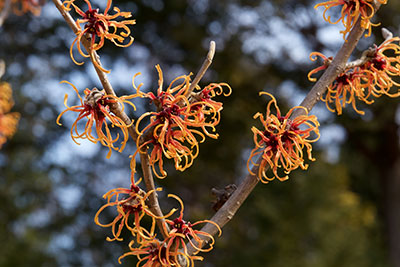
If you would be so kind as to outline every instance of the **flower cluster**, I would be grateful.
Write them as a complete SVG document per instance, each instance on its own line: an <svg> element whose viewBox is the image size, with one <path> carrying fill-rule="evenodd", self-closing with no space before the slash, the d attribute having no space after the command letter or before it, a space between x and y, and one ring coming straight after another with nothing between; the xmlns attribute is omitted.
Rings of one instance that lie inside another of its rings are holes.
<svg viewBox="0 0 400 267"><path fill-rule="evenodd" d="M168 196L176 199L181 204L181 211L179 216L173 220L166 219L165 223L169 226L170 230L166 239L162 242L156 238L139 242L140 247L134 247L135 242L133 240L129 245L130 251L121 256L118 260L121 264L121 260L127 256L134 255L138 257L139 261L137 266L149 266L181 266L180 262L185 262L187 266L194 266L194 261L204 259L201 257L195 255L199 252L207 252L212 250L214 242L213 236L206 232L200 230L192 229L197 225L204 223L212 223L218 230L220 236L221 232L220 227L215 222L208 220L204 220L192 223L183 220L183 214L184 206L182 201L179 197L170 194ZM195 250L194 255L189 255L186 243L188 242ZM205 238L209 240L207 248L204 248L205 242Z"/></svg>
<svg viewBox="0 0 400 267"><path fill-rule="evenodd" d="M133 82L133 85L136 90L136 96L148 99L157 106L157 111L144 113L137 121L136 126L136 130L138 134L137 143L138 148L136 152L132 157L132 169L135 170L135 157L137 153L145 153L150 145L152 148L150 155L150 163L156 176L162 179L167 175L163 167L163 156L169 159L173 159L177 170L183 171L192 165L193 161L198 156L198 145L205 140L205 135L213 138L217 138L219 134L215 134L215 126L220 122L220 112L222 109L222 103L214 101L212 98L221 94L228 96L231 92L231 88L225 83L211 83L202 90L198 85L194 89L198 92L191 92L190 87L190 75L179 76L171 82L167 89L163 90L163 74L158 64L156 67L159 75L158 88L155 96L152 92L144 93L140 91L141 84L137 88ZM142 121L149 118L150 122L140 130ZM224 87L228 89L228 92L224 92ZM158 162L158 172L155 167Z"/></svg>
<svg viewBox="0 0 400 267"><path fill-rule="evenodd" d="M71 137L74 142L79 145L76 139L87 139L94 143L100 142L103 145L109 148L108 159L111 155L112 149L121 152L124 148L128 139L128 128L132 125L128 125L120 118L110 113L110 106L122 104L122 109L124 109L124 103L136 108L131 102L127 101L132 96L127 96L117 97L113 95L106 95L103 89L102 92L96 88L89 90L87 87L84 91L85 98L83 100L75 86L71 83L63 80L62 83L66 83L72 86L80 101L80 105L72 106L71 107L67 105L68 96L66 93L64 100L64 104L66 108L58 117L56 123L61 126L60 119L62 115L68 111L78 112L78 116L71 128ZM119 140L119 135L113 138L107 122L107 118L111 122L111 126L119 128L123 134L123 139L119 148L114 145ZM85 118L87 119L82 133L79 133L78 128L78 122ZM94 136L92 132L92 127L94 123L95 125L97 137Z"/></svg>
<svg viewBox="0 0 400 267"><path fill-rule="evenodd" d="M9 84L5 82L1 82L0 85L0 149L7 139L11 138L17 130L17 125L20 117L19 113L15 112L9 113L14 104L12 98L12 90Z"/></svg>
<svg viewBox="0 0 400 267"><path fill-rule="evenodd" d="M373 103L375 98L385 95L392 97L396 97L400 96L400 92L399 88L400 84L392 78L400 76L400 55L399 37L395 37L386 39L380 46L375 46L365 52L361 60L356 64L348 64L344 72L339 75L332 84L328 87L325 95L320 98L325 102L327 107L331 111L342 115L342 110L347 104L351 104L356 112L362 115L364 112L356 108L356 104L357 100L369 104ZM311 82L317 80L310 76L317 72L326 68L330 61L323 55L315 52L311 55L321 56L325 64L311 71L308 76ZM385 56L385 52L389 54ZM396 89L393 92L392 88Z"/></svg>
<svg viewBox="0 0 400 267"><path fill-rule="evenodd" d="M180 216L172 221L168 219L177 209L173 208L164 216L154 198L161 188L154 188L152 175L144 172L147 192L138 186L141 180L135 182L135 158L138 153L147 157L155 175L163 179L166 175L163 164L163 158L173 159L177 170L182 171L191 166L199 151L199 145L206 137L217 138L216 127L220 121L222 103L215 101L214 97L220 95L230 96L231 88L226 83L212 83L202 89L195 83L191 83L191 74L181 76L173 80L167 89L163 89L163 75L161 69L157 64L156 68L159 76L158 88L155 93L144 93L140 91L141 84L136 88L133 77L133 85L136 90L134 95L117 97L111 88L105 87L104 91L96 88L84 90L84 96L80 95L78 89L70 82L62 81L72 86L81 103L72 107L67 104L68 94L64 97L65 110L61 112L56 121L59 126L62 116L69 111L78 113L70 132L73 141L79 145L77 139L87 139L94 143L99 142L110 149L107 158L111 156L112 150L122 151L129 137L128 130L133 124L123 112L126 103L136 109L129 100L137 97L149 99L157 107L157 111L144 113L136 122L135 127L137 135L136 144L137 150L132 154L130 188L114 188L102 196L107 201L96 213L94 220L98 226L111 229L111 236L107 237L107 241L123 241L124 232L128 232L133 239L129 244L130 251L118 258L119 263L125 256L134 255L138 257L137 266L193 266L195 260L203 260L197 253L211 251L215 240L211 234L194 228L203 223L210 223L221 233L220 227L213 221L205 220L192 223L183 220L183 201L178 197L169 193L168 197L178 200L181 206ZM80 66L84 63L75 60L73 50L75 46L82 57L90 58L97 71L110 72L101 67L95 52L103 47L106 38L119 47L126 47L132 44L133 40L128 26L135 24L135 20L128 20L131 16L131 12L122 12L115 6L113 15L109 14L112 0L108 0L104 13L99 13L99 9L93 9L90 0L84 0L89 9L83 12L75 0L64 0L61 6L55 3L65 18L72 9L81 17L76 20L74 29L76 36L70 48L70 55L74 63ZM104 222L104 215L112 210L116 213L110 221ZM123 132L121 136L112 134L109 124ZM156 230L157 224L164 240L159 239ZM82 44L86 49L86 54L82 49ZM96 134L92 132L94 125ZM134 136L134 132L129 133ZM115 144L120 141L120 145Z"/></svg>
<svg viewBox="0 0 400 267"><path fill-rule="evenodd" d="M70 55L75 64L82 66L83 62L77 62L73 55L73 48L76 44L78 51L82 56L87 58L92 56L92 51L96 51L103 47L105 39L112 41L116 45L120 47L126 47L131 45L133 41L133 37L129 36L131 33L128 25L134 25L136 20L129 20L115 21L119 17L126 19L132 17L131 12L121 12L118 7L114 7L115 14L112 15L107 13L111 9L112 0L108 0L104 13L99 13L99 9L93 9L89 0L84 0L88 6L88 10L84 12L75 4L75 0L67 0L62 3L65 10L70 11L72 6L76 12L82 17L76 20L76 25L79 29L73 42L70 49ZM82 38L87 36L90 36L90 50L88 54L84 53L81 48ZM105 72L109 72L100 66L100 65L95 58L93 62L98 68ZM81 24L85 24L84 28L82 28ZM129 37L129 42L125 41Z"/></svg>
<svg viewBox="0 0 400 267"><path fill-rule="evenodd" d="M36 16L39 16L41 12L41 6L43 5L43 1L39 0L11 0L11 4L13 13L19 16L20 16L27 13L31 13ZM6 1L4 0L0 0L0 11L2 11L5 7Z"/></svg>
<svg viewBox="0 0 400 267"><path fill-rule="evenodd" d="M315 5L315 8L321 7L321 6L325 8L323 15L324 19L328 22L332 24L336 24L341 21L345 28L345 29L339 32L343 34L343 38L345 39L347 35L355 25L359 18L361 18L361 28L368 30L366 37L370 36L372 26L377 26L380 24L374 24L369 20L374 16L375 12L373 0L329 0ZM336 21L332 21L330 16L326 14L328 10L335 7L341 8L340 17ZM378 0L378 2L382 4L386 4L388 0Z"/></svg>
<svg viewBox="0 0 400 267"><path fill-rule="evenodd" d="M311 156L312 148L311 143L319 140L319 131L318 129L319 123L314 115L309 116L306 108L299 106L293 108L283 117L275 99L271 94L262 91L259 95L268 95L272 99L268 102L265 116L260 113L255 114L254 119L259 118L265 129L260 130L253 126L255 148L251 152L247 165L248 170L252 175L256 175L250 168L250 164L258 167L258 171L257 176L262 182L267 183L276 178L282 181L288 179L288 174L299 167L305 170L309 166L304 163L304 154L303 149L305 149L309 160L314 161L315 159ZM294 118L290 118L295 110L301 109L305 115L301 115ZM283 176L278 173L278 168L282 168L284 173ZM272 175L266 174L270 167ZM274 107L276 110L276 115L271 112ZM257 162L258 155L262 156ZM316 135L312 139L311 135Z"/></svg>

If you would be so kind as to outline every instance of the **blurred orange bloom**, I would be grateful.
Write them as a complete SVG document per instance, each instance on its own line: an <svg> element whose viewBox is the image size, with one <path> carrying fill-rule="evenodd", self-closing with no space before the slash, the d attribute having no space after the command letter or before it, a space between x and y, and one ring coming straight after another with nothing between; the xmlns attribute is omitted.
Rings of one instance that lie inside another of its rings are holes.
<svg viewBox="0 0 400 267"><path fill-rule="evenodd" d="M39 16L41 12L41 7L44 3L44 1L40 0L11 0L11 5L13 13L19 16L20 16L27 13L31 13L36 16ZM0 11L2 11L5 7L6 0L0 0Z"/></svg>
<svg viewBox="0 0 400 267"><path fill-rule="evenodd" d="M4 82L0 82L0 149L4 143L15 134L20 116L20 114L16 112L9 113L14 104L12 97L12 91L11 87L8 83Z"/></svg>
<svg viewBox="0 0 400 267"><path fill-rule="evenodd" d="M262 91L260 95L267 95L272 98L268 103L265 117L260 113L255 114L254 119L259 118L265 129L260 130L253 126L255 148L251 152L247 165L249 173L255 175L250 168L250 164L258 167L258 171L257 176L264 184L276 178L282 181L288 179L288 174L299 167L305 170L309 165L304 163L304 156L303 149L305 148L309 160L314 161L315 159L311 156L312 148L311 143L317 141L320 137L318 128L319 123L314 115L309 116L306 108L299 106L293 108L283 117L275 99L271 94ZM292 119L290 117L296 109L300 109L304 110L305 114ZM278 168L282 168L285 175L281 176L278 172ZM266 173L270 167L273 175L271 177ZM257 163L257 155L261 155L260 163ZM272 113L272 107L276 108L276 115ZM310 140L311 134L316 136Z"/></svg>
<svg viewBox="0 0 400 267"><path fill-rule="evenodd" d="M76 26L80 29L70 48L70 55L75 64L82 66L83 62L77 62L73 55L73 48L76 43L76 45L79 53L84 57L88 57L92 56L92 51L88 51L88 55L84 53L81 48L82 38L90 36L90 49L96 51L103 47L105 39L112 41L116 45L120 47L129 47L133 42L133 37L129 36L131 31L128 26L136 24L135 20L128 20L116 21L115 19L119 17L126 19L132 17L131 12L121 12L118 7L114 7L115 14L112 15L107 13L111 9L112 0L108 0L104 13L99 13L99 9L93 9L89 0L84 0L88 6L88 10L84 12L74 4L75 0L67 0L63 2L64 9L71 11L71 5L74 9L82 18L76 20ZM93 61L98 68L105 72L110 72L101 67L95 58ZM124 41L129 37L129 42ZM83 30L81 24L85 24Z"/></svg>
<svg viewBox="0 0 400 267"><path fill-rule="evenodd" d="M369 31L364 35L367 37L371 35L371 26L376 26L380 25L371 23L371 18L375 15L375 10L373 4L373 0L330 0L317 4L314 8L322 6L325 8L323 15L324 19L328 22L332 24L337 24L340 20L346 29L339 32L343 34L343 38L345 39L347 34L351 31L358 19L361 18L361 27ZM333 7L337 7L341 9L339 18L335 21L331 21L331 16L327 16L327 11ZM387 0L377 0L382 4L386 4Z"/></svg>
<svg viewBox="0 0 400 267"><path fill-rule="evenodd" d="M128 133L128 127L132 126L127 124L118 117L110 113L110 106L116 104L122 104L123 109L125 104L132 106L135 110L135 106L131 102L127 101L132 96L126 96L118 97L111 95L105 95L104 90L101 91L96 88L89 90L87 87L84 91L85 97L83 101L78 91L72 83L63 80L62 83L66 83L72 86L72 87L78 96L80 101L80 105L72 106L67 106L68 94L65 95L64 100L64 104L67 109L62 112L58 117L56 123L61 126L60 119L62 115L68 111L71 111L79 113L78 117L72 125L71 130L71 136L74 142L79 145L79 143L75 140L79 138L86 139L94 143L100 142L103 145L109 147L109 152L107 155L108 159L111 155L112 149L122 152L125 146L129 136ZM115 139L112 137L106 118L111 122L112 127L117 127L122 131L123 137L120 148L113 146L120 139L118 134ZM83 133L78 133L78 122L85 118L87 119ZM97 137L93 136L92 129L93 124L95 124Z"/></svg>

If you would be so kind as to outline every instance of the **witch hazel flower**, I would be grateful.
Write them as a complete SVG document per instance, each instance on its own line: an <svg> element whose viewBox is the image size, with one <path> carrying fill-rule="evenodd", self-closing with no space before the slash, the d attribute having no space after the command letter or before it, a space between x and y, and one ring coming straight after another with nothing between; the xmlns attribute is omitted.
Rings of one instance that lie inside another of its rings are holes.
<svg viewBox="0 0 400 267"><path fill-rule="evenodd" d="M181 260L187 260L184 266L189 267L194 266L194 261L204 259L201 257L192 255L188 257L181 251L174 252L170 251L167 255L166 245L165 241L161 241L156 238L152 240L146 240L142 242L139 247L134 241L129 242L129 247L130 251L126 253L119 257L118 261L121 265L121 260L128 256L136 256L138 260L136 267L160 267L181 266Z"/></svg>
<svg viewBox="0 0 400 267"><path fill-rule="evenodd" d="M152 240L155 236L155 229L156 219L163 219L172 215L177 210L172 208L169 213L161 217L154 215L146 203L149 196L154 193L162 190L161 187L147 192L143 191L138 185L141 181L141 178L135 183L132 173L131 178L131 184L130 188L119 188L113 189L104 194L103 198L107 199L107 203L100 208L97 212L94 219L96 224L102 227L111 227L113 238L107 237L107 241L120 241L124 240L120 236L124 228L128 229L133 236L136 236L136 242L141 243L145 240ZM99 217L102 212L109 207L114 207L117 211L117 216L109 223L101 223ZM145 216L150 217L152 221L150 231L141 225L141 221Z"/></svg>
<svg viewBox="0 0 400 267"><path fill-rule="evenodd" d="M318 129L319 123L315 115L308 115L307 109L301 106L294 107L287 112L283 117L274 97L270 94L266 92L261 92L260 95L267 95L272 99L267 103L267 108L265 116L261 113L255 114L254 118L259 119L263 126L262 130L252 126L252 131L254 134L254 140L255 148L252 150L247 163L247 167L250 174L255 175L264 183L268 183L276 178L282 181L288 179L288 174L299 167L304 170L308 168L304 158L307 156L308 160L312 161L316 160L312 156L312 143L317 141L320 135ZM293 112L298 109L303 110L304 114L291 119ZM256 166L257 173L254 173L250 168L251 165Z"/></svg>
<svg viewBox="0 0 400 267"><path fill-rule="evenodd" d="M369 31L364 35L367 37L371 35L371 30L372 26L377 26L380 24L373 24L371 20L375 13L374 4L374 0L330 0L318 4L313 8L324 7L325 9L323 13L324 20L332 24L336 24L342 22L345 29L339 32L343 35L343 39L346 39L346 37L360 17L361 19L361 27ZM327 15L328 10L335 8L338 12L340 9L340 14L334 17L338 17L338 19L332 21L331 15ZM378 0L378 2L382 4L386 4L388 0Z"/></svg>
<svg viewBox="0 0 400 267"><path fill-rule="evenodd" d="M365 74L362 78L362 87L375 97L379 97L383 95L386 95L393 98L400 96L400 89L399 91L400 84L393 78L400 76L400 37L393 37L385 40L381 45L377 46L376 45L371 49L366 61L364 64L360 66L360 70ZM384 53L390 54L388 56ZM395 89L393 93L393 88Z"/></svg>
<svg viewBox="0 0 400 267"><path fill-rule="evenodd" d="M203 260L202 256L196 256L197 253L202 252L208 252L213 249L214 242L214 237L208 233L203 231L194 229L197 225L204 223L210 223L217 227L220 236L221 232L220 227L215 222L208 220L204 220L193 223L188 222L183 219L183 212L184 206L182 200L177 196L169 193L168 197L171 197L177 200L181 206L181 211L179 216L173 220L165 219L165 226L168 225L170 229L166 238L162 241L154 237L153 239L143 239L139 242L131 241L129 245L130 251L122 255L118 260L120 264L122 259L128 256L137 256L138 260L137 266L181 266L181 262L185 262L187 266L194 266L194 260ZM189 243L195 250L194 255L189 255L186 243ZM175 212L175 208L171 212ZM210 240L206 244L206 240ZM165 217L170 217L166 215Z"/></svg>
<svg viewBox="0 0 400 267"><path fill-rule="evenodd" d="M167 237L164 242L166 243L166 255L174 255L172 262L171 257L167 257L167 262L172 266L174 262L179 262L179 256L182 256L186 261L189 267L194 265L194 260L202 260L202 257L193 258L193 256L189 255L187 249L187 241L195 250L194 256L195 255L200 252L208 252L212 250L215 242L214 237L209 233L199 230L193 228L199 224L208 223L213 224L218 230L220 236L222 232L218 224L210 220L203 220L193 223L183 220L183 214L184 208L183 201L175 195L169 194L168 197L173 197L181 204L181 211L179 216L173 220L167 219L165 221L169 226L170 230ZM210 240L207 242L204 240Z"/></svg>
<svg viewBox="0 0 400 267"><path fill-rule="evenodd" d="M224 95L225 97L230 95L232 91L231 87L226 83L212 83L202 89L200 87L196 88L199 91L190 94L190 108L189 115L185 118L189 124L195 127L201 127L204 134L214 139L218 138L218 133L214 134L215 130L215 126L219 124L221 115L219 114L223 108L223 103L213 100L214 96Z"/></svg>
<svg viewBox="0 0 400 267"><path fill-rule="evenodd" d="M327 109L340 115L343 113L343 108L350 104L356 112L362 116L365 112L357 108L357 102L362 102L366 104L370 104L374 103L375 99L384 95L394 98L400 96L400 84L396 79L400 74L400 37L389 37L380 46L375 45L364 52L361 58L347 64L344 71L337 76L333 83L328 86L326 91L320 98L321 101L325 102ZM308 75L309 80L315 82L317 79L311 76L316 73L327 68L332 60L320 53L314 52L309 56L314 62L317 55L323 59L323 65L311 70Z"/></svg>
<svg viewBox="0 0 400 267"><path fill-rule="evenodd" d="M132 124L128 125L120 118L111 113L110 108L113 105L121 105L124 110L124 104L129 104L135 111L135 107L128 99L132 98L132 96L124 96L120 97L105 94L104 90L98 90L96 87L91 90L87 88L84 91L84 100L80 95L77 88L71 83L67 81L63 81L60 83L66 83L72 86L80 101L80 105L68 106L67 102L68 98L68 94L65 95L64 100L64 104L66 108L57 118L56 123L61 126L60 119L66 112L70 111L78 113L78 116L72 125L70 133L73 141L77 144L81 144L76 139L87 139L94 143L100 142L104 146L109 147L109 152L107 155L108 159L111 155L112 149L122 152L129 137L128 129ZM109 121L112 127L119 128L122 132L122 140L119 147L115 146L115 144L120 138L119 134L115 137L112 136L109 125ZM84 129L81 133L78 128L78 124L81 120L85 120ZM93 125L95 125L95 130L97 137L93 135Z"/></svg>
<svg viewBox="0 0 400 267"><path fill-rule="evenodd" d="M41 12L41 8L45 1L41 0L11 0L10 2L12 9L12 11L15 15L20 16L30 13L34 15L35 16L39 16ZM0 10L1 12L4 8L6 1L4 0L0 0Z"/></svg>
<svg viewBox="0 0 400 267"><path fill-rule="evenodd" d="M88 7L88 10L84 12L75 4L75 0L67 0L62 3L65 10L70 11L72 6L76 12L81 18L77 19L75 23L79 30L76 34L76 37L70 47L70 56L74 63L78 65L84 64L75 60L73 53L74 46L76 45L80 55L87 58L93 56L92 51L96 51L103 47L106 38L111 41L117 46L122 47L127 47L131 45L134 39L130 36L131 32L128 25L133 25L137 22L134 20L125 20L117 21L116 19L120 17L127 19L132 17L131 12L121 12L118 7L114 7L115 14L108 14L113 0L108 0L104 13L100 13L98 9L93 9L89 0L84 0ZM81 46L84 37L90 37L90 50L87 54L83 52ZM101 69L103 71L108 73L109 71L100 66L96 58L93 61L97 68ZM82 28L82 23L85 26Z"/></svg>
<svg viewBox="0 0 400 267"><path fill-rule="evenodd" d="M219 123L222 104L212 99L214 97L222 94L226 96L230 94L231 90L227 84L223 83L211 83L202 90L197 85L194 89L199 92L190 92L191 80L189 75L182 75L174 79L165 90L163 87L163 72L158 64L156 68L159 76L158 87L154 95L154 92L145 93L140 91L141 83L137 88L134 82L135 77L141 73L136 74L133 79L133 85L136 90L136 97L147 98L156 106L157 110L152 112L146 112L136 121L136 132L138 133L137 144L137 150L132 157L131 166L133 171L135 168L135 158L138 153L145 153L146 150L151 149L149 161L157 178L164 178L167 174L163 167L163 157L174 160L176 169L182 171L191 166L199 151L199 143L203 142L206 136L217 138L215 126ZM141 123L145 121L150 121L143 127ZM228 92L224 92L223 88L228 88ZM154 167L158 165L158 170Z"/></svg>

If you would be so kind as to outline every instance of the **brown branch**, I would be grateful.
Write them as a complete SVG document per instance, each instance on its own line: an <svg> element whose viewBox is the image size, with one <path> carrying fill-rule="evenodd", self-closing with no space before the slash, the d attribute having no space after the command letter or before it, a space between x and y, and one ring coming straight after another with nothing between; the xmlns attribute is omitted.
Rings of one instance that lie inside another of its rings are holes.
<svg viewBox="0 0 400 267"><path fill-rule="evenodd" d="M6 69L6 65L4 60L0 59L0 80L5 73Z"/></svg>
<svg viewBox="0 0 400 267"><path fill-rule="evenodd" d="M202 65L200 69L195 77L193 81L190 85L187 93L186 94L187 97L191 95L191 94L198 84L202 78L205 74L207 70L212 63L213 58L215 54L215 49L216 45L214 41L211 41L209 46L209 50L207 56Z"/></svg>
<svg viewBox="0 0 400 267"><path fill-rule="evenodd" d="M319 99L322 94L326 91L328 87L344 69L351 54L364 33L365 29L361 27L361 19L359 19L354 27L351 31L347 39L317 83L315 84L300 105L306 108L308 112L312 109ZM237 189L221 208L210 220L218 224L221 228L232 219L237 211L253 190L259 181L258 177L255 175L248 174L240 184ZM214 235L218 233L218 229L212 223L207 223L201 230L214 236ZM197 251L189 242L187 245L189 255L193 255ZM258 167L261 160L261 156L257 161L257 165L252 167L252 173L258 173ZM302 109L297 109L292 117L296 117L302 115L305 111ZM204 243L206 243L210 241L208 237L203 237ZM380 3L376 5L376 10L380 7Z"/></svg>
<svg viewBox="0 0 400 267"><path fill-rule="evenodd" d="M140 152L141 165L143 172L143 177L147 191L155 190L148 198L149 206L150 210L158 217L164 217L160 207L155 189L154 181L150 167L147 153L142 155ZM100 59L96 51L92 50L89 39L82 37L82 43L91 56L90 57L91 60L102 85L107 94L116 96L115 92L112 87L105 73L100 68L96 67L101 65ZM132 122L125 112L124 112L119 104L113 104L110 108L113 113L124 121L125 125L132 125L128 129L129 133L133 140L137 141L138 135ZM78 34L80 30L71 16L63 7L60 0L52 0L57 8L75 34ZM168 228L166 228L164 219L157 219L157 224L164 238L168 236ZM97 64L94 63L95 60Z"/></svg>
<svg viewBox="0 0 400 267"><path fill-rule="evenodd" d="M149 163L147 150L146 149L146 153L140 153L141 166L143 171L143 175L145 184L148 191L156 189L155 188L155 186L153 177L151 167ZM163 216L158 200L158 196L155 190L154 193L150 195L148 199L149 201L149 207L150 209L156 216L161 217ZM157 225L164 239L168 237L169 229L167 224L166 224L164 219L157 219Z"/></svg>
<svg viewBox="0 0 400 267"><path fill-rule="evenodd" d="M347 70L357 67L361 67L362 66L373 58L377 50L378 46L374 45L374 46L367 48L369 49L364 50L360 58L346 63L344 69L342 73L346 71ZM393 33L386 29L387 28L382 28L381 31L384 39L383 43L384 42L392 38L393 38ZM327 66L331 65L332 60L329 60L323 63Z"/></svg>
<svg viewBox="0 0 400 267"><path fill-rule="evenodd" d="M345 68L348 69L362 66L373 58L377 50L377 46L375 44L374 46L369 48L363 52L361 57L359 59L346 63L346 64ZM383 43L384 42L392 38L393 38L393 33L386 29L387 28L382 28L381 30L382 36L384 39Z"/></svg>

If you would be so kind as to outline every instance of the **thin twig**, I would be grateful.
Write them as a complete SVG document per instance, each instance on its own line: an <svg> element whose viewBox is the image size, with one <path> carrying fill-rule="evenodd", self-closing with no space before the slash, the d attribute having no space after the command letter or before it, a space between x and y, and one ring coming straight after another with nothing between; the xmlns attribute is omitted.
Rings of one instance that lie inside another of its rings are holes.
<svg viewBox="0 0 400 267"><path fill-rule="evenodd" d="M364 33L365 29L361 27L361 20L359 19L349 35L347 40L338 52L327 69L315 85L314 85L300 105L304 107L309 111L312 109L319 99L322 94L326 91L328 87L343 70L352 52L355 48L358 42ZM257 175L248 174L239 185L237 189L221 208L210 220L218 224L221 228L232 219L235 214L259 182ZM211 223L207 223L201 230L214 236L218 233L218 229ZM197 251L188 241L187 246L189 255L193 255ZM258 173L258 168L261 160L261 156L257 161L256 165L251 169L254 174ZM292 117L294 118L301 115L305 112L303 109L297 109ZM210 242L210 238L203 236L204 243ZM380 7L380 3L376 5L376 10ZM195 244L199 244L193 240Z"/></svg>
<svg viewBox="0 0 400 267"><path fill-rule="evenodd" d="M152 194L148 198L150 210L158 217L163 217L163 214L159 205L155 188L154 181L150 167L147 153L145 154L140 154L142 170L143 170L143 177L146 187L147 191L154 190ZM93 61L96 60L98 65L101 66L101 63L99 57L96 52L91 49L90 42L85 36L81 40L86 50L91 56L91 60L98 76L107 94L116 96L115 92L112 87L106 75ZM120 105L116 104L110 107L112 112L118 117L122 119L126 125L132 125L128 129L129 133L133 140L137 140L138 136L130 119L127 115L122 109ZM63 8L60 0L52 0L57 8L75 34L79 34L79 29L70 14ZM157 219L157 224L161 232L164 237L168 236L168 228L163 227L165 226L164 219Z"/></svg>
<svg viewBox="0 0 400 267"><path fill-rule="evenodd" d="M6 65L4 60L0 59L0 80L5 73L6 69Z"/></svg>
<svg viewBox="0 0 400 267"><path fill-rule="evenodd" d="M207 56L202 65L196 76L193 81L190 85L187 93L186 94L187 98L191 94L202 78L205 74L207 70L212 63L213 58L215 54L215 51L216 45L214 41L211 41L209 46L209 50Z"/></svg>
<svg viewBox="0 0 400 267"><path fill-rule="evenodd" d="M357 59L346 63L343 72L345 72L345 71L356 67L360 67L372 59L377 51L378 46L374 44L374 46L368 48L368 49L364 50L360 58ZM383 39L385 40L381 43L387 42L386 41L393 38L393 33L388 30L389 29L383 28L381 30ZM327 60L327 61L323 63L327 65L325 66L329 66L331 64L332 60Z"/></svg>
<svg viewBox="0 0 400 267"><path fill-rule="evenodd" d="M141 167L142 167L144 180L147 190L152 190L156 187L155 186L153 177L151 167L149 163L147 150L146 149L146 153L140 153ZM158 196L155 190L154 193L149 196L149 207L152 212L159 217L163 216L158 200ZM157 219L157 225L164 239L168 237L169 229L168 225L166 224L164 219Z"/></svg>

